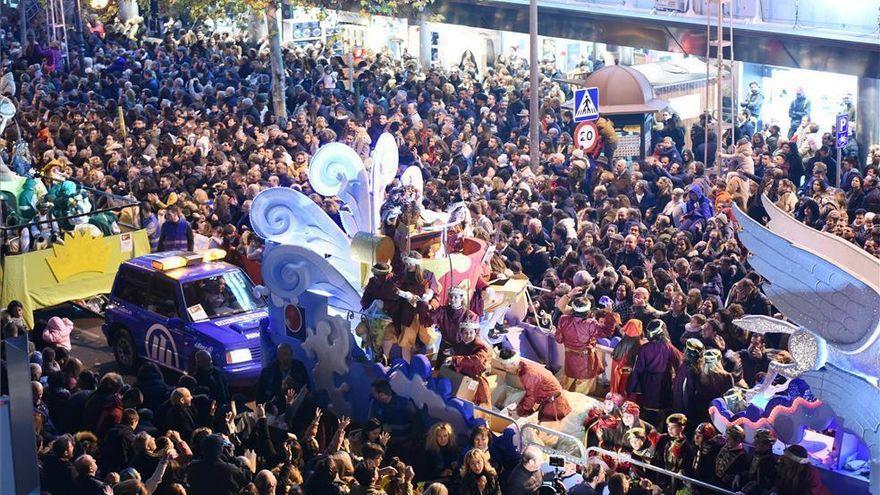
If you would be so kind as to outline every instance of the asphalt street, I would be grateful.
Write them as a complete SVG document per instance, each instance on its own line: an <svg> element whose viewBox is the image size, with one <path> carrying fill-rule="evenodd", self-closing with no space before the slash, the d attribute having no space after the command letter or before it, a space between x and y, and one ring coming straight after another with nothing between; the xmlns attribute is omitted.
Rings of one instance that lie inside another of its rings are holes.
<svg viewBox="0 0 880 495"><path fill-rule="evenodd" d="M75 327L71 335L72 350L71 355L81 360L85 366L102 374L111 371L119 371L113 355L113 350L108 344L100 328L103 323L103 318L70 304L66 304L51 309L39 311L35 314L35 319L47 319L53 316L66 317L73 321ZM126 381L134 378L127 376Z"/></svg>

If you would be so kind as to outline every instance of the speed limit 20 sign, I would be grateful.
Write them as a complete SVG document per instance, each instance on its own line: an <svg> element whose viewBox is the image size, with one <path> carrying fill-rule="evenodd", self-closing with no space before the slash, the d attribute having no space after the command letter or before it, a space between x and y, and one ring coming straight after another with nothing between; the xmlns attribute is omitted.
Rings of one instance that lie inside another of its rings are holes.
<svg viewBox="0 0 880 495"><path fill-rule="evenodd" d="M598 137L598 129L594 121L590 121L579 123L575 130L575 137L578 147L586 153L593 152L599 140Z"/></svg>

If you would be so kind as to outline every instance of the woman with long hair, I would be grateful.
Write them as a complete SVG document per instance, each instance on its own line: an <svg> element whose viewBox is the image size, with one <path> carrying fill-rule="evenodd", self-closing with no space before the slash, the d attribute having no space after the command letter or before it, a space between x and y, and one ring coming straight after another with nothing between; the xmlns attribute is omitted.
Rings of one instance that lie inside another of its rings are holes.
<svg viewBox="0 0 880 495"><path fill-rule="evenodd" d="M461 479L459 490L459 495L501 495L501 490L497 473L490 463L488 454L478 449L473 449L466 454L460 471Z"/></svg>
<svg viewBox="0 0 880 495"><path fill-rule="evenodd" d="M456 445L456 436L450 424L445 422L440 422L435 424L430 428L426 439L425 448L427 455L425 462L425 477L429 480L447 480L453 476L458 465L459 450Z"/></svg>
<svg viewBox="0 0 880 495"><path fill-rule="evenodd" d="M637 356L643 342L643 326L641 321L635 319L631 319L626 322L621 330L622 338L612 352L612 359L610 381L610 392L627 398L627 392L628 380L635 362Z"/></svg>

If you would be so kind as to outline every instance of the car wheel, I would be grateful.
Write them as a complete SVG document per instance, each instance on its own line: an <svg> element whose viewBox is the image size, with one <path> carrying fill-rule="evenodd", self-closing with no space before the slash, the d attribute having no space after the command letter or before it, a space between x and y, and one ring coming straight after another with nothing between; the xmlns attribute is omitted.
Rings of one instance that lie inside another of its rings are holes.
<svg viewBox="0 0 880 495"><path fill-rule="evenodd" d="M119 329L114 342L114 356L122 371L127 372L134 372L138 362L138 357L135 348L133 340L130 333L127 329Z"/></svg>

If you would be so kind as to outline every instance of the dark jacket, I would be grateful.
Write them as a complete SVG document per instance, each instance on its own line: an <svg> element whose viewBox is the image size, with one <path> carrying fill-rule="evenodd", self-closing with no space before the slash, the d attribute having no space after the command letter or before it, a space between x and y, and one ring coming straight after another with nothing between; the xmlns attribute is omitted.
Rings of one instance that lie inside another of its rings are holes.
<svg viewBox="0 0 880 495"><path fill-rule="evenodd" d="M496 475L484 472L482 475L477 475L469 470L461 480L459 491L459 495L499 495L502 493L499 481ZM478 477L485 476L487 481L484 489L481 493L478 488Z"/></svg>
<svg viewBox="0 0 880 495"><path fill-rule="evenodd" d="M187 479L189 486L187 493L191 495L237 495L248 482L244 472L236 465L217 459L201 459L192 462L187 468Z"/></svg>
<svg viewBox="0 0 880 495"><path fill-rule="evenodd" d="M170 397L171 389L165 382L158 367L146 366L138 373L136 385L142 393L144 398L143 406L155 411L163 403Z"/></svg>
<svg viewBox="0 0 880 495"><path fill-rule="evenodd" d="M41 479L41 488L43 492L48 492L54 495L74 495L73 485L74 479L78 476L71 460L60 459L52 454L43 459L43 467Z"/></svg>
<svg viewBox="0 0 880 495"><path fill-rule="evenodd" d="M199 385L208 389L210 397L215 400L220 404L227 404L230 399L229 391L227 383L222 371L216 366L212 366L207 369L199 369L195 371L193 375L196 379Z"/></svg>
<svg viewBox="0 0 880 495"><path fill-rule="evenodd" d="M165 417L164 428L177 431L185 441L189 441L192 433L196 426L195 415L193 410L190 406L178 405L173 405L168 410Z"/></svg>
<svg viewBox="0 0 880 495"><path fill-rule="evenodd" d="M76 495L103 495L108 492L105 491L108 485L97 478L93 476L78 476L74 482L73 491Z"/></svg>
<svg viewBox="0 0 880 495"><path fill-rule="evenodd" d="M134 454L133 445L135 437L135 433L129 425L121 423L109 429L100 444L100 456L102 472L109 472L113 471L118 472L127 467Z"/></svg>
<svg viewBox="0 0 880 495"><path fill-rule="evenodd" d="M534 472L530 472L525 469L522 464L518 464L510 473L504 485L503 491L504 495L532 495L536 494L541 485L543 480L542 475L540 470Z"/></svg>

